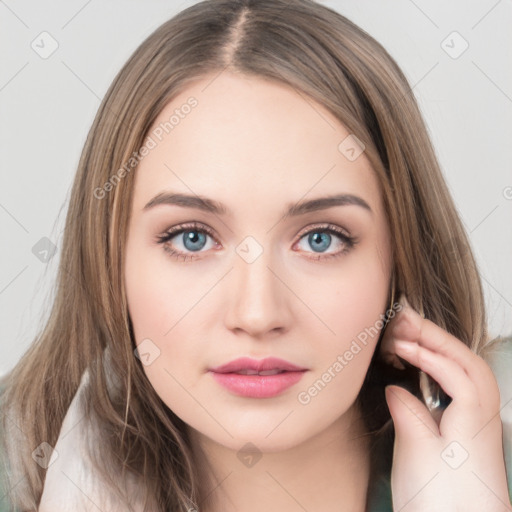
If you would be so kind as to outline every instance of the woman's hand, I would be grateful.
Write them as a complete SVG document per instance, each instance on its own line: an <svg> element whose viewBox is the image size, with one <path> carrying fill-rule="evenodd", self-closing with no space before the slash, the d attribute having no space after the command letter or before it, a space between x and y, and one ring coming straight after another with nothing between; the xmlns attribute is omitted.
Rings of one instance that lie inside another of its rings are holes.
<svg viewBox="0 0 512 512"><path fill-rule="evenodd" d="M401 387L392 385L386 387L386 398L395 427L395 438L391 482L394 512L497 512L512 511L508 492L503 447L499 388L491 369L483 359L474 353L461 341L431 321L423 318L405 302L405 307L388 324L382 343L382 353L388 361L399 356L431 376L453 400L436 420L425 405L416 397Z"/></svg>

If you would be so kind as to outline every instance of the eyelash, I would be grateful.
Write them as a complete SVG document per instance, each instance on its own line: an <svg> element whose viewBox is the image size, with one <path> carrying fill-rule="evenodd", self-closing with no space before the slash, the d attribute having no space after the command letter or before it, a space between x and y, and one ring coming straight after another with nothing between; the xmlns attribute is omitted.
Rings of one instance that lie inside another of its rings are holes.
<svg viewBox="0 0 512 512"><path fill-rule="evenodd" d="M197 256L184 253L172 249L168 242L177 235L187 231L196 231L204 234L208 234L214 241L218 243L212 230L205 225L195 222L175 226L161 235L157 236L157 243L162 244L164 249L171 257L185 261L197 259ZM327 233L336 235L340 238L344 245L342 249L335 253L330 253L316 257L307 257L315 261L322 260L326 260L338 257L349 252L358 242L357 238L349 236L337 226L331 224L315 225L306 232L301 233L298 240L299 241L307 235L313 232Z"/></svg>

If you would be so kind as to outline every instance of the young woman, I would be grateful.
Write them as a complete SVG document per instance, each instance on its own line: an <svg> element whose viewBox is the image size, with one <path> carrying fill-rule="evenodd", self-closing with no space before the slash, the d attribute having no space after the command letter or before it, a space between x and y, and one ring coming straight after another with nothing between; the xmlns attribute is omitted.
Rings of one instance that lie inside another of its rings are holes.
<svg viewBox="0 0 512 512"><path fill-rule="evenodd" d="M381 45L341 15L311 0L208 0L187 8L154 32L129 59L106 94L82 153L67 216L55 300L46 328L3 383L2 403L6 501L16 510L188 511L214 512L249 511L502 511L511 509L504 452L499 383L483 356L491 347L510 355L510 343L489 343L481 285L469 243L446 186L412 92L402 72Z"/></svg>

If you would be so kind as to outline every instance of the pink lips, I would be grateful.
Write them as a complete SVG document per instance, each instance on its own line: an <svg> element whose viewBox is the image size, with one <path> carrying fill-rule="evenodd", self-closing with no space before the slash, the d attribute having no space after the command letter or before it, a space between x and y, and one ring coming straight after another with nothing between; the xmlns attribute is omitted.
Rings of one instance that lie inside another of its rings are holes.
<svg viewBox="0 0 512 512"><path fill-rule="evenodd" d="M257 398L266 398L276 396L299 381L307 370L281 359L271 357L260 360L256 360L246 357L242 357L220 366L210 369L213 378L220 384L232 392L241 396ZM261 376L255 372L266 372Z"/></svg>
<svg viewBox="0 0 512 512"><path fill-rule="evenodd" d="M266 371L275 369L289 371L301 371L306 370L286 361L272 356L261 360L257 360L246 357L242 357L220 366L212 368L209 370L218 373L232 373L247 369L255 371Z"/></svg>

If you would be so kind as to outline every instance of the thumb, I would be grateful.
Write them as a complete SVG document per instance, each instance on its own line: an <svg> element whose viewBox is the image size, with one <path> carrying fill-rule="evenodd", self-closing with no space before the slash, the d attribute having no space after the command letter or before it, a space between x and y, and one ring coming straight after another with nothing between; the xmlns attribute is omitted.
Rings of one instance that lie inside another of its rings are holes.
<svg viewBox="0 0 512 512"><path fill-rule="evenodd" d="M385 395L389 410L392 417L397 438L404 440L416 441L419 439L431 439L440 435L438 425L425 405L418 398L402 387L394 385L388 385L385 389Z"/></svg>

